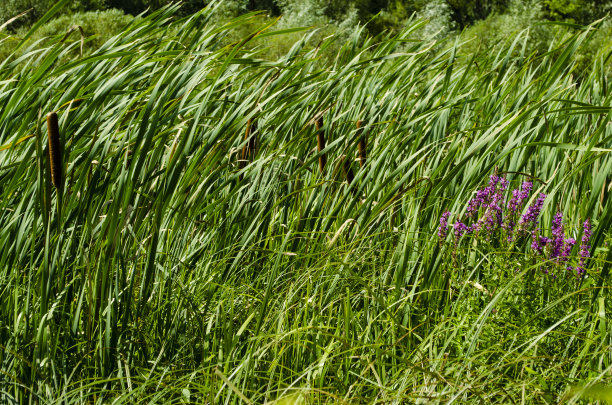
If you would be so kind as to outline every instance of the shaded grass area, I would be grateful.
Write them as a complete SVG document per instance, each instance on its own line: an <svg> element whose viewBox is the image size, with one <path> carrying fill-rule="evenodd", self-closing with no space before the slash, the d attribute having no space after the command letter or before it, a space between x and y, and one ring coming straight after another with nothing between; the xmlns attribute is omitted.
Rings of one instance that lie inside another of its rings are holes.
<svg viewBox="0 0 612 405"><path fill-rule="evenodd" d="M308 403L575 402L583 395L602 395L611 379L609 270L612 255L605 242L612 222L610 88L603 69L610 55L602 52L589 77L576 84L572 76L572 56L592 32L588 28L552 46L554 51L539 58L524 52L525 37L517 36L511 46L471 59L459 59L458 46L443 47L414 38L417 21L397 36L363 39L359 27L331 62L319 59L334 37L306 49L310 33L276 61L263 61L249 43L289 32L261 29L228 46L224 40L233 28L258 17L252 13L218 26L209 9L184 19L173 19L175 7L168 7L136 20L90 55L66 61L63 57L80 44L58 42L16 50L22 56L0 62L0 365L0 396L7 401L122 403L261 403L292 395L289 400ZM443 209L459 213L472 193L495 168L517 183L526 172L541 180L538 187L549 195L542 218L546 224L558 208L569 218L592 218L595 230L588 279L550 279L535 264L517 273L507 267L508 252L473 248L469 260L454 262L450 251L439 245L435 229ZM58 113L65 184L55 189L51 184L44 117L50 110ZM364 139L366 159L358 152Z"/></svg>

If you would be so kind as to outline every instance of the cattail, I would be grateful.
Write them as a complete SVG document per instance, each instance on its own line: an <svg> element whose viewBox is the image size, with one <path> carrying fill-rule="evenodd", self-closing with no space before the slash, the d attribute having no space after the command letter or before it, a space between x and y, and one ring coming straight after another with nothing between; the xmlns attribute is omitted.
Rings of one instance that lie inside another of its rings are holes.
<svg viewBox="0 0 612 405"><path fill-rule="evenodd" d="M323 126L324 126L323 118L319 117L316 121L315 124L317 132L317 144L318 152L321 152L325 147L325 142ZM319 165L321 173L323 173L325 166L327 162L326 155L322 154L319 158Z"/></svg>
<svg viewBox="0 0 612 405"><path fill-rule="evenodd" d="M48 141L52 184L59 190L63 189L63 170L62 147L60 137L57 113L52 112L47 115Z"/></svg>
<svg viewBox="0 0 612 405"><path fill-rule="evenodd" d="M359 138L358 148L359 152L359 160L360 168L363 168L366 162L366 137L363 131L363 126L365 122L359 119L356 124L358 134Z"/></svg>

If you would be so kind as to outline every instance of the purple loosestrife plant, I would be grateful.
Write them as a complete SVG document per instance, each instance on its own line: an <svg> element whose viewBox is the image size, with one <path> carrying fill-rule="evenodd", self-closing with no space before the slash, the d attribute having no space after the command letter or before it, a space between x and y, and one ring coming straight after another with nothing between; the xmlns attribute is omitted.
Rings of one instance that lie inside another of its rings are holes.
<svg viewBox="0 0 612 405"><path fill-rule="evenodd" d="M531 235L532 235L531 249L535 252L540 255L543 255L543 249L550 243L551 239L544 236L540 236L539 233L540 230L541 229L537 228L532 231Z"/></svg>
<svg viewBox="0 0 612 405"><path fill-rule="evenodd" d="M565 236L563 223L562 222L562 212L557 212L553 218L552 227L552 233L553 237L551 245L551 249L550 258L553 259L558 258L561 254L561 250L564 244L564 236Z"/></svg>
<svg viewBox="0 0 612 405"><path fill-rule="evenodd" d="M457 222L453 225L454 229L454 233L455 237L457 240L461 238L465 233L470 231L470 228L463 223L459 222Z"/></svg>
<svg viewBox="0 0 612 405"><path fill-rule="evenodd" d="M531 226L537 226L539 221L538 219L542 208L547 195L541 192L540 194L534 203L529 206L525 214L521 218L519 224L521 226L520 230L524 231Z"/></svg>
<svg viewBox="0 0 612 405"><path fill-rule="evenodd" d="M442 215L440 219L440 224L438 230L438 236L440 240L441 243L445 240L448 232L448 218L450 214L450 211L445 211Z"/></svg>
<svg viewBox="0 0 612 405"><path fill-rule="evenodd" d="M512 190L512 197L508 203L507 208L506 221L504 225L506 231L508 235L507 239L510 243L513 239L513 232L516 225L517 217L521 212L524 203L528 198L533 186L532 182L526 181L522 183L521 188Z"/></svg>
<svg viewBox="0 0 612 405"><path fill-rule="evenodd" d="M494 235L503 224L503 211L504 201L503 192L507 189L508 183L506 179L494 174L490 176L490 180L488 186L476 192L476 196L469 201L466 213L467 218L475 220L472 225L468 226L466 232L478 234L484 229L487 241L491 241ZM482 217L477 218L481 208L483 212Z"/></svg>
<svg viewBox="0 0 612 405"><path fill-rule="evenodd" d="M526 181L522 183L520 190L516 189L512 190L512 197L508 204L507 208L511 214L515 214L521 211L524 201L528 198L533 186L532 182Z"/></svg>
<svg viewBox="0 0 612 405"><path fill-rule="evenodd" d="M576 242L577 241L573 238L568 238L564 240L564 246L562 252L562 256L561 260L564 262L568 262L571 251ZM570 266L566 266L568 271L572 271L574 267Z"/></svg>
<svg viewBox="0 0 612 405"><path fill-rule="evenodd" d="M575 245L576 241L574 238L566 238L564 242L564 246L562 252L562 257L565 258L569 257L573 246Z"/></svg>
<svg viewBox="0 0 612 405"><path fill-rule="evenodd" d="M502 192L507 186L507 181L494 174L490 176L490 178L488 186L476 192L476 196L469 201L467 209L467 216L473 218L478 216L478 212L481 207L486 211L495 195L497 194L497 186L500 182Z"/></svg>
<svg viewBox="0 0 612 405"><path fill-rule="evenodd" d="M440 220L438 235L440 243L444 242L448 235L449 226L453 227L454 246L453 255L454 263L457 264L457 251L460 239L469 235L475 243L485 243L511 250L522 252L524 256L514 256L521 260L530 256L543 264L542 271L556 278L558 269L575 270L579 278L585 274L585 266L589 256L591 232L591 225L588 219L583 224L584 230L577 264L575 268L571 266L571 252L576 243L575 239L566 234L566 227L563 222L563 213L557 212L554 216L550 230L550 236L543 235L543 230L540 226L540 216L547 195L541 192L521 216L525 202L531 198L530 194L533 190L533 183L525 180L520 187L511 191L507 201L504 195L508 187L508 180L493 173L486 187L476 191L475 195L467 204L465 218L457 217L453 223L449 224L450 212L444 211Z"/></svg>

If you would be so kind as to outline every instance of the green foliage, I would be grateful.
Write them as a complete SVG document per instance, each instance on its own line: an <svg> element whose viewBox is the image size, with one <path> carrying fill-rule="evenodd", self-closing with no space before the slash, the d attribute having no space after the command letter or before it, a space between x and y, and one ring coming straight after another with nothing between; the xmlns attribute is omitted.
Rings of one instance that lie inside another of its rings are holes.
<svg viewBox="0 0 612 405"><path fill-rule="evenodd" d="M573 23L588 24L595 20L603 17L610 11L612 11L612 1L590 0L544 0L543 5L546 11L547 18L558 21L565 21Z"/></svg>
<svg viewBox="0 0 612 405"><path fill-rule="evenodd" d="M550 52L533 56L524 50L527 32L480 54L468 53L460 40L451 48L417 36L423 22L410 23L399 34L373 39L357 29L341 43L334 36L311 42L315 31L292 43L296 31L265 28L270 19L248 14L222 22L209 9L181 19L173 6L137 19L85 57L72 56L79 45L56 36L42 43L26 42L14 55L0 60L0 384L0 403L243 403L295 398L307 403L540 403L577 402L581 395L596 395L588 386L612 383L609 317L612 306L610 283L612 211L612 135L609 81L605 73L611 43L604 39L589 73L577 84L574 74L576 52L594 33L589 29L572 31L550 41ZM505 259L513 252L473 247L458 264L439 244L436 232L441 210L459 211L468 196L495 167L509 175L526 172L539 177L549 205L574 218L592 217L595 231L589 277L581 283L542 283L537 267L513 274ZM55 190L49 181L45 113L57 111L64 146L66 188ZM275 59L262 46L274 36L292 47ZM357 162L360 140L366 140L366 161ZM253 27L236 41L234 28ZM328 164L321 171L317 161L325 154ZM316 148L319 135L327 141L325 149Z"/></svg>
<svg viewBox="0 0 612 405"><path fill-rule="evenodd" d="M509 0L447 0L448 5L451 7L454 21L462 28L472 24L477 21L484 19L491 14L495 12L499 13L504 12L509 4Z"/></svg>
<svg viewBox="0 0 612 405"><path fill-rule="evenodd" d="M448 3L443 0L435 0L428 3L418 14L418 16L426 21L426 24L421 31L421 35L426 39L439 39L446 38L457 28L452 16L452 12Z"/></svg>
<svg viewBox="0 0 612 405"><path fill-rule="evenodd" d="M394 0L378 15L378 18L370 19L373 17L371 13L363 18L362 21L369 21L368 27L370 32L377 33L387 30L393 32L401 31L409 19L417 10L399 0Z"/></svg>
<svg viewBox="0 0 612 405"><path fill-rule="evenodd" d="M9 26L14 29L24 25L29 25L40 18L45 13L55 4L55 0L3 0L0 4L0 24L24 12L29 11L25 15ZM64 10L65 13L81 12L91 10L98 10L102 9L107 5L105 0L70 0Z"/></svg>
<svg viewBox="0 0 612 405"><path fill-rule="evenodd" d="M519 34L521 37L520 46L515 47L513 54L516 58L530 54L543 55L550 51L552 42L572 35L576 31L565 26L543 24L541 17L545 10L538 9L537 4L527 4L515 3L506 14L493 14L486 19L478 22L462 32L460 39L466 41L463 51L467 54L478 52L482 54L506 47L511 45ZM575 63L574 73L577 77L582 78L591 74L594 63L599 63L598 59L605 56L608 51L609 43L612 28L611 21L607 19L592 27L591 35L585 37L585 40L572 56ZM612 67L605 65L600 69L607 77L612 77Z"/></svg>
<svg viewBox="0 0 612 405"><path fill-rule="evenodd" d="M335 0L331 1L323 0L277 0L284 18L285 25L292 26L321 26L330 25L341 26L345 21L349 20L351 25L358 23L354 4L345 0Z"/></svg>
<svg viewBox="0 0 612 405"><path fill-rule="evenodd" d="M75 25L83 29L85 44L82 54L87 55L97 49L109 39L120 32L135 18L125 14L119 10L112 9L104 11L96 11L68 14L63 14L40 27L30 39L28 43L39 43L49 38L53 41L68 35L64 41L68 44L78 44L81 39L81 30L71 30ZM0 44L0 59L7 59L18 42L17 38L25 34L27 29L21 28L15 33L15 37ZM71 52L64 55L64 58L72 58L80 56L80 46L72 48Z"/></svg>
<svg viewBox="0 0 612 405"><path fill-rule="evenodd" d="M172 0L105 0L108 7L111 7L123 10L126 13L136 15L144 12L148 10L156 10L160 8L176 2ZM206 6L211 1L205 0L183 0L181 9L178 12L182 15L197 12Z"/></svg>
<svg viewBox="0 0 612 405"><path fill-rule="evenodd" d="M469 41L464 48L467 54L478 51L487 52L499 46L503 48L509 46L517 35L521 35L524 45L526 54L536 53L541 54L546 53L555 37L555 30L549 25L544 25L541 18L542 12L536 2L528 3L515 2L508 12L503 14L494 14L483 20L477 22L462 33L461 38ZM517 55L521 52L518 48Z"/></svg>
<svg viewBox="0 0 612 405"><path fill-rule="evenodd" d="M41 27L33 38L34 41L41 38L65 34L72 26L77 25L82 27L85 36L89 38L88 45L88 50L91 51L98 48L107 40L118 33L133 20L133 17L125 14L121 10L112 9L104 11L97 11L65 15L61 15Z"/></svg>

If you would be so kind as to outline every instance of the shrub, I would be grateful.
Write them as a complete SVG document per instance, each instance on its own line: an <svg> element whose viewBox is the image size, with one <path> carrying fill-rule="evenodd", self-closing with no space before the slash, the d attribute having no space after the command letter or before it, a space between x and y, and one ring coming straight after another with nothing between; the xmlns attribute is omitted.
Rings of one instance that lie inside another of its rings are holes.
<svg viewBox="0 0 612 405"><path fill-rule="evenodd" d="M612 2L608 1L578 0L545 0L543 2L546 12L546 17L552 20L564 21L581 24L589 24L595 20L604 17L612 8Z"/></svg>
<svg viewBox="0 0 612 405"><path fill-rule="evenodd" d="M99 47L110 38L118 33L133 20L134 17L124 14L121 10L112 9L104 11L93 11L60 16L52 20L38 29L30 39L31 43L37 41L43 38L66 34L72 26L78 25L83 28L84 35L89 38L85 43L84 53L86 54ZM0 45L0 57L4 58L9 55L14 46L14 42L5 42ZM74 33L66 40L73 41L80 40L79 33ZM18 37L26 33L27 28L23 27L17 30L16 35Z"/></svg>
<svg viewBox="0 0 612 405"><path fill-rule="evenodd" d="M554 36L551 26L541 24L543 12L538 2L534 2L514 1L506 14L493 14L483 20L477 22L462 33L463 38L470 41L464 48L465 53L475 52L479 49L484 52L488 51L492 47L509 45L507 41L513 41L515 36L525 30L526 40L526 54L533 53L542 54L547 51Z"/></svg>
<svg viewBox="0 0 612 405"><path fill-rule="evenodd" d="M0 24L28 10L30 10L27 14L11 24L10 28L14 30L22 26L28 25L35 21L51 8L55 2L54 0L2 0L0 3ZM105 0L71 0L66 7L66 12L70 13L104 9L107 5Z"/></svg>
<svg viewBox="0 0 612 405"><path fill-rule="evenodd" d="M509 4L509 0L486 0L482 1L472 0L448 0L447 4L452 11L453 20L462 27L472 24L487 17L492 13L497 12L497 13L505 11Z"/></svg>
<svg viewBox="0 0 612 405"><path fill-rule="evenodd" d="M427 5L419 14L420 17L428 21L428 23L423 30L423 37L430 39L440 39L447 36L457 28L455 22L452 18L452 11L449 5L443 0L434 0Z"/></svg>

